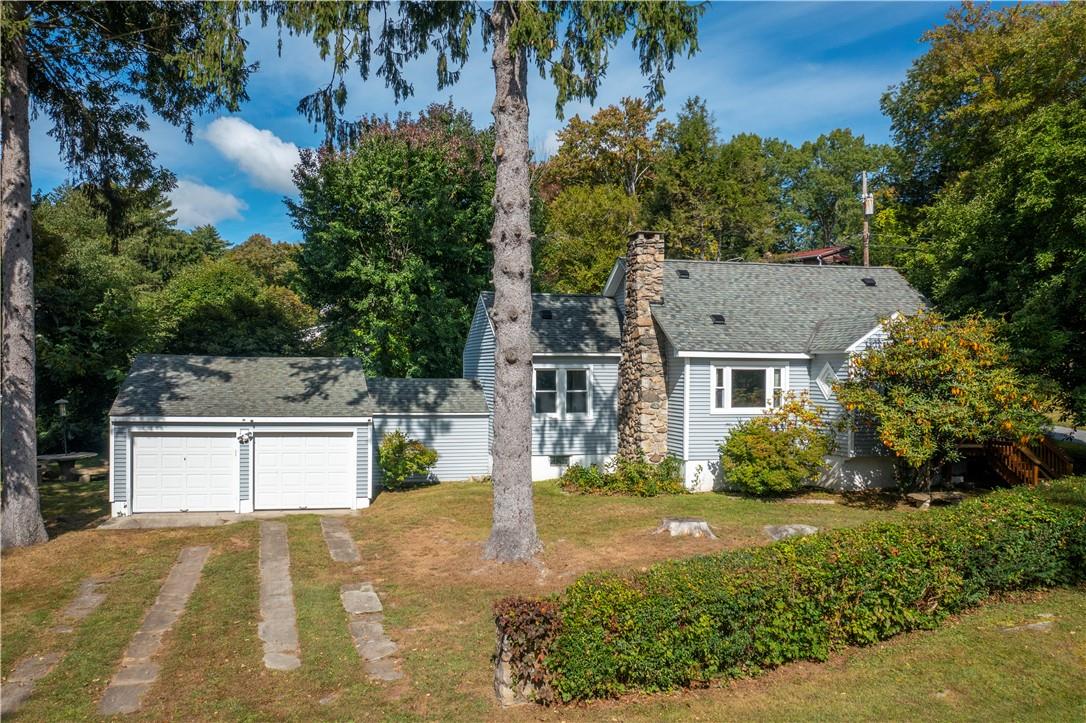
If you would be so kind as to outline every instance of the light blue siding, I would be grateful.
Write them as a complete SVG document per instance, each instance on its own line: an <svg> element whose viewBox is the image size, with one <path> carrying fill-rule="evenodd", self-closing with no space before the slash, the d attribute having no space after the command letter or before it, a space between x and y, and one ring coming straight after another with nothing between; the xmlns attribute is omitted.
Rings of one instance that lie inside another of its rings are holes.
<svg viewBox="0 0 1086 723"><path fill-rule="evenodd" d="M683 428L684 416L685 359L676 357L673 349L669 343L665 343L666 353L666 376L668 403L668 417L667 444L669 454L684 459L684 432Z"/></svg>
<svg viewBox="0 0 1086 723"><path fill-rule="evenodd" d="M752 415L716 414L711 412L712 395L710 374L712 365L725 366L729 364L726 360L712 361L708 359L690 359L688 367L688 381L690 385L688 447L684 458L690 460L714 460L719 457L719 445L738 424L752 417ZM782 362L775 360L744 359L734 365L746 367L769 366L788 366L788 389L798 391L806 390L809 384L806 361Z"/></svg>
<svg viewBox="0 0 1086 723"><path fill-rule="evenodd" d="M239 481L240 497L241 501L247 501L250 497L250 481L251 457L252 441L248 443L239 443L239 473L240 477Z"/></svg>
<svg viewBox="0 0 1086 723"><path fill-rule="evenodd" d="M462 356L463 364L463 378L478 380L482 386L488 410L494 410L495 340L492 327L482 297L477 302L474 315ZM488 451L492 445L493 438L492 415L488 420L487 429Z"/></svg>
<svg viewBox="0 0 1086 723"><path fill-rule="evenodd" d="M399 430L409 437L420 441L438 452L439 458L432 473L438 481L458 481L489 474L489 456L486 433L488 416L435 416L388 416L374 417L373 426L374 449L375 453L373 475L375 488L379 486L381 477L379 463L379 442L387 432Z"/></svg>
<svg viewBox="0 0 1086 723"><path fill-rule="evenodd" d="M372 432L370 426L356 428L356 498L371 498L370 489L369 466L369 451Z"/></svg>
<svg viewBox="0 0 1086 723"><path fill-rule="evenodd" d="M113 450L111 460L114 497L114 502L127 502L127 477L128 455L128 439L127 428L116 426L114 430Z"/></svg>
<svg viewBox="0 0 1086 723"><path fill-rule="evenodd" d="M832 393L827 399L821 390L818 379L827 364L833 369L837 381L846 381L848 374L848 354L823 354L814 356L810 363L811 374L810 389L812 401L823 409L823 419L833 428L836 446L835 454L842 456L864 456L885 454L886 450L881 444L873 427L867 424L861 424L852 433L851 452L849 441L849 432L843 425L846 412Z"/></svg>
<svg viewBox="0 0 1086 723"><path fill-rule="evenodd" d="M810 362L810 395L813 403L822 409L822 420L834 430L834 435L836 448L835 453L841 455L847 455L849 451L848 432L840 427L844 414L843 408L832 393L828 397L822 390L818 380L827 364L833 371L835 378L839 381L846 380L848 371L848 354L820 354L813 356Z"/></svg>
<svg viewBox="0 0 1086 723"><path fill-rule="evenodd" d="M617 403L618 357L538 357L534 360L536 364L570 368L586 368L590 370L592 402L592 414L591 418L577 417L558 418L533 415L532 428L532 455L581 455L608 456L617 453Z"/></svg>

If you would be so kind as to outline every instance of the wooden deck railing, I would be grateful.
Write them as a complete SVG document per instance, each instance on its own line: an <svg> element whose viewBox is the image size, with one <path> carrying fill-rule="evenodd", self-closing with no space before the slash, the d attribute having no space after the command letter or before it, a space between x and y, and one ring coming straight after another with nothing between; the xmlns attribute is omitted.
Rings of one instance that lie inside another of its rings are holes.
<svg viewBox="0 0 1086 723"><path fill-rule="evenodd" d="M1054 479L1071 474L1073 464L1070 457L1048 438L1044 438L1028 445L1012 440L998 440L987 444L988 460L994 472L1008 484L1015 485L1022 484L1035 485L1043 479Z"/></svg>

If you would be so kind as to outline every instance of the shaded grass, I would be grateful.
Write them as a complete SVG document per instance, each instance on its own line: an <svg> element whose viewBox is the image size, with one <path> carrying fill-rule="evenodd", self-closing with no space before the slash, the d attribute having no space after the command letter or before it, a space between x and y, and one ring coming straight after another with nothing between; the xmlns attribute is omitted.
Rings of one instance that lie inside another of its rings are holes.
<svg viewBox="0 0 1086 723"><path fill-rule="evenodd" d="M96 526L109 515L108 504L107 474L93 476L88 482L53 479L44 480L39 484L40 504L48 535L51 539L68 532L86 529Z"/></svg>
<svg viewBox="0 0 1086 723"><path fill-rule="evenodd" d="M2 667L6 674L17 657L57 643L48 629L86 575L123 573L107 590L109 598L70 639L71 653L40 686L20 717L27 720L94 719L97 700L182 546L211 543L213 551L187 610L165 642L161 676L136 718L151 720L499 720L858 719L1082 719L1086 694L1086 589L1061 590L1006 599L961 617L939 630L906 635L871 648L851 649L823 664L793 664L756 679L725 682L714 688L550 710L531 707L502 712L494 707L492 694L493 600L511 593L535 595L558 591L586 570L640 568L655 561L764 542L763 524L801 523L830 528L929 513L894 507L802 504L718 495L696 495L642 499L572 496L547 483L536 485L537 518L546 547L537 564L499 565L479 559L490 521L490 488L484 484L444 485L380 497L372 508L346 520L363 556L359 565L336 563L329 558L316 515L286 516L302 655L302 668L288 673L265 670L259 637L258 522L191 530L71 532L40 547L4 554ZM372 580L384 601L386 632L399 643L405 680L390 684L370 682L352 645L338 593L341 583ZM706 518L721 537L714 541L651 535L664 515ZM1049 633L1004 633L1002 627L1034 620L1040 611L1055 614L1055 625Z"/></svg>

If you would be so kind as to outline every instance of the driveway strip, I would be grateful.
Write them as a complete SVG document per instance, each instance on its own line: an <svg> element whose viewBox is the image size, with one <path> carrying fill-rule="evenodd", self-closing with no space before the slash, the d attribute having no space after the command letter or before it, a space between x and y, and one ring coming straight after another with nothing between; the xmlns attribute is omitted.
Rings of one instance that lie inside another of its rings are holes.
<svg viewBox="0 0 1086 723"><path fill-rule="evenodd" d="M182 549L155 601L126 649L119 667L99 703L99 714L112 715L131 713L139 710L143 697L158 678L159 666L151 660L162 648L162 638L178 620L199 580L203 568L210 553L210 546L195 546Z"/></svg>
<svg viewBox="0 0 1086 723"><path fill-rule="evenodd" d="M59 649L41 654L27 656L18 662L11 673L4 682L0 696L0 715L9 715L19 710L32 693L35 683L50 672L66 653ZM51 631L58 634L69 634L74 632L76 623L80 622L96 609L104 600L106 596L101 590L106 581L94 578L88 578L80 583L78 594L61 614L59 622Z"/></svg>
<svg viewBox="0 0 1086 723"><path fill-rule="evenodd" d="M264 664L268 669L285 671L297 669L301 665L293 590L289 567L290 563L286 524L280 522L262 522L261 527L260 556L260 607L262 620L257 629L264 646Z"/></svg>
<svg viewBox="0 0 1086 723"><path fill-rule="evenodd" d="M360 561L360 556L356 545L342 519L330 517L322 517L320 521L323 535L331 557L336 562L352 563Z"/></svg>

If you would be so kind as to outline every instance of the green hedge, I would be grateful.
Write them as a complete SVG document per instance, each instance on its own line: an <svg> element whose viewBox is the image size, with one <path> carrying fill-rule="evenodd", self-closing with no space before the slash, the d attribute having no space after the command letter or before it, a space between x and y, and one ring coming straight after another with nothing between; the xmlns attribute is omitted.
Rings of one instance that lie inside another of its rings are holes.
<svg viewBox="0 0 1086 723"><path fill-rule="evenodd" d="M580 578L555 601L538 601L539 605L558 605L558 622L533 640L519 625L533 616L498 616L498 628L520 640L522 666L515 674L536 684L541 700L572 700L609 697L636 690L651 692L698 684L720 676L747 675L795 660L825 660L831 651L850 645L870 644L905 631L935 627L949 615L980 602L995 592L1086 580L1086 478L1072 478L1042 488L999 491L952 509L930 511L907 523L869 525L786 540L773 545L660 564L636 575L594 574Z"/></svg>
<svg viewBox="0 0 1086 723"><path fill-rule="evenodd" d="M682 464L678 458L669 456L657 464L642 460L618 459L612 464L605 467L597 465L572 465L565 470L559 480L560 486L569 493L607 495L621 495L647 497L670 494L683 494L688 492L683 483Z"/></svg>

